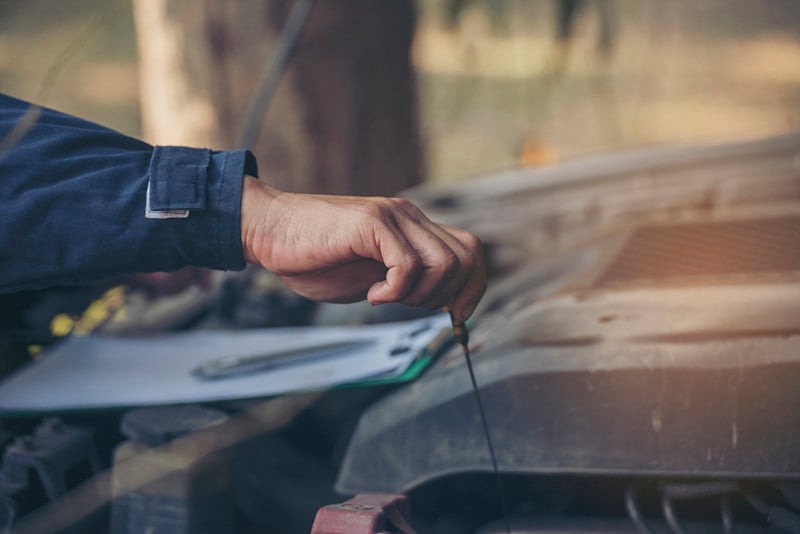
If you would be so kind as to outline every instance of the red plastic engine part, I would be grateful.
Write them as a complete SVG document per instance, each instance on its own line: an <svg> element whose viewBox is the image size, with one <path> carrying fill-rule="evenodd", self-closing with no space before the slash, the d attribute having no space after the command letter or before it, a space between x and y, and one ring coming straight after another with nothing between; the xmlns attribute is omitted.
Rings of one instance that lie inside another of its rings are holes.
<svg viewBox="0 0 800 534"><path fill-rule="evenodd" d="M342 503L323 507L317 513L312 527L311 534L387 534L398 531L404 534L416 534L415 530L411 527L407 519L410 513L410 507L407 495L395 494L370 493L357 495L351 499Z"/></svg>

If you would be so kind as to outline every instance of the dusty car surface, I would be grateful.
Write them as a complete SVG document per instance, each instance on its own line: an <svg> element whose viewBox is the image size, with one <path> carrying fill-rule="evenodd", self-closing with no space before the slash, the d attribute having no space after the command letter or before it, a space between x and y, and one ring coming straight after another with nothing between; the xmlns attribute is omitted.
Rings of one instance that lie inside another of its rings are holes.
<svg viewBox="0 0 800 534"><path fill-rule="evenodd" d="M551 170L517 171L480 178L451 190L420 189L410 196L427 205L435 217L466 226L485 237L496 278L476 317L471 339L475 365L516 532L622 530L663 529L665 520L673 532L686 529L732 530L735 522L795 530L799 477L797 391L800 360L800 135L792 135L726 146L666 149L610 156L565 164ZM360 419L339 472L337 488L341 493L409 492L434 525L461 521L458 532L474 532L483 520L483 533L504 531L501 523L488 521L498 511L489 458L463 358L454 347L420 380L375 402ZM764 511L773 506L792 511L786 520Z"/></svg>

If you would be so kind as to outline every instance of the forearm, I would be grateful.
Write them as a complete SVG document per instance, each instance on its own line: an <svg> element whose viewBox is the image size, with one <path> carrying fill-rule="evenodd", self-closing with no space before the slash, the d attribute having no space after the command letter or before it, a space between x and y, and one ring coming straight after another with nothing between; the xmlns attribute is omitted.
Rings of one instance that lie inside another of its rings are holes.
<svg viewBox="0 0 800 534"><path fill-rule="evenodd" d="M243 267L240 226L241 181L245 172L256 173L255 161L243 151L222 152L168 147L157 148L91 123L45 109L24 136L0 158L0 292L79 282L136 272L167 271L193 265L222 269L239 269ZM0 140L20 119L28 104L0 95ZM155 219L144 216L149 183L152 209L188 208L188 218Z"/></svg>
<svg viewBox="0 0 800 534"><path fill-rule="evenodd" d="M176 147L155 147L88 122L50 110L42 110L35 123L0 158L0 292L72 283L132 273L175 270L188 265L227 270L243 269L245 258L275 273L297 292L316 301L349 302L366 298L374 304L397 302L435 308L450 304L458 320L466 320L487 288L480 240L468 232L432 222L412 203L398 198L374 198L282 193L248 175L256 175L255 160L248 151L214 151ZM0 139L6 138L28 108L26 103L0 95Z"/></svg>

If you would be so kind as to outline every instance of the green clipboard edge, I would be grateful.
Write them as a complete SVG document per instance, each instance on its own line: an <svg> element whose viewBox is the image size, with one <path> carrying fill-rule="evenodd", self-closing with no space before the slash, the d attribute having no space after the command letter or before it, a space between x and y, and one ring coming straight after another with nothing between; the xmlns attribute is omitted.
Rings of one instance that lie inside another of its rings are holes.
<svg viewBox="0 0 800 534"><path fill-rule="evenodd" d="M403 383L412 381L419 377L439 356L445 352L455 344L455 339L452 333L439 343L432 350L426 349L411 364L403 373L394 377L367 379L338 385L332 389L343 389L378 386ZM474 320L470 319L466 321L466 327L471 329L474 324Z"/></svg>

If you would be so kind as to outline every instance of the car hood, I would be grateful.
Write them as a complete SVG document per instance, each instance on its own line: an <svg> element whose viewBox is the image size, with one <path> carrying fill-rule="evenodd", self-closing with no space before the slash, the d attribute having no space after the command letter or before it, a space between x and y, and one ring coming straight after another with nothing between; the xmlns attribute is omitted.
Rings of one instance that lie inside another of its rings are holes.
<svg viewBox="0 0 800 534"><path fill-rule="evenodd" d="M800 434L786 430L800 426L796 386L800 381L800 133L757 141L723 146L660 149L597 158L536 171L511 171L458 184L413 190L407 195L424 206L432 218L467 227L485 239L493 279L471 327L474 362L501 470L506 473L617 473L757 477L796 477L800 472ZM455 347L445 353L423 377L377 401L361 416L344 458L336 487L340 492L405 491L433 479L458 473L492 470L463 356Z"/></svg>

